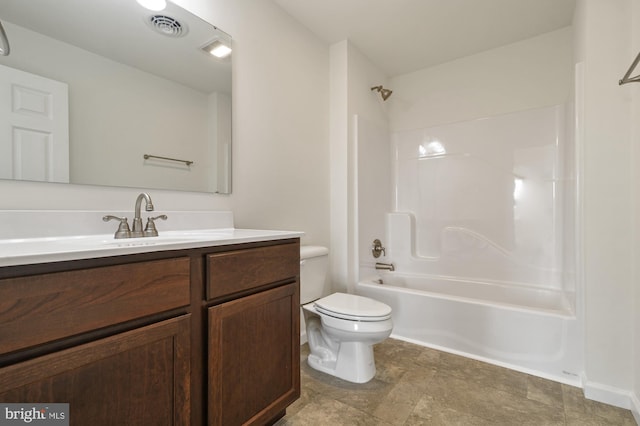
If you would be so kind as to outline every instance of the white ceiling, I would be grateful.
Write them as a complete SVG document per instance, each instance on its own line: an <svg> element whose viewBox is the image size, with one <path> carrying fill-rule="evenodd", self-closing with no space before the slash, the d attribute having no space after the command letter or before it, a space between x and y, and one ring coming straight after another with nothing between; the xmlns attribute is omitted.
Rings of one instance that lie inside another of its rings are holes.
<svg viewBox="0 0 640 426"><path fill-rule="evenodd" d="M403 74L518 41L571 25L576 0L273 0L293 17L322 39L330 44L347 39L390 77Z"/></svg>

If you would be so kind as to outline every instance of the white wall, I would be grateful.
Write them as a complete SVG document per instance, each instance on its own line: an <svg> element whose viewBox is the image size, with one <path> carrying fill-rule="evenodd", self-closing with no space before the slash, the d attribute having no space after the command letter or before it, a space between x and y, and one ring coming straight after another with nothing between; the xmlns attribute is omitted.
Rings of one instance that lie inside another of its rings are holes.
<svg viewBox="0 0 640 426"><path fill-rule="evenodd" d="M584 300L586 316L585 325L585 393L587 397L621 406L629 406L629 396L634 384L633 370L638 368L638 357L633 355L633 294L633 253L634 243L632 230L637 216L633 210L637 183L632 182L633 174L631 128L636 118L631 117L631 103L632 85L619 87L617 83L627 69L636 53L631 50L632 4L638 0L622 0L614 2L579 0L574 21L577 33L576 58L584 65L584 123L579 132L583 134L582 146L583 152L583 194Z"/></svg>
<svg viewBox="0 0 640 426"><path fill-rule="evenodd" d="M271 2L256 0L181 0L177 3L228 32L234 37L233 89L233 194L229 196L202 193L150 190L157 210L234 210L237 227L301 230L307 232L302 242L329 245L328 125L328 47ZM0 181L0 209L53 209L132 210L138 189Z"/></svg>
<svg viewBox="0 0 640 426"><path fill-rule="evenodd" d="M371 266L376 260L382 262L388 261L383 257L374 259L371 253L371 246L375 238L381 239L383 246L389 243L386 234L386 215L392 207L391 180L391 151L389 143L389 107L394 94L384 102L378 91L372 91L371 87L382 85L388 89L389 81L386 75L353 45L349 43L348 58L348 101L349 135L353 150L353 158L349 166L353 172L351 178L355 188L353 199L353 218L354 244L352 252L353 256L351 266L350 291L359 277L359 271L363 262Z"/></svg>
<svg viewBox="0 0 640 426"><path fill-rule="evenodd" d="M634 204L633 212L634 227L633 240L634 244L633 273L633 279L632 283L634 294L633 311L634 315L633 322L633 344L632 357L633 379L632 394L633 410L636 421L640 425L640 215L640 184L640 167L636 166L640 163L640 120L632 119L632 168L633 172L632 183L633 191L632 195ZM640 53L640 0L633 0L632 5L632 38L630 58ZM632 97L632 117L640 117L640 84L635 83L630 85L624 90L630 90ZM635 76L640 74L640 69L636 69L633 74Z"/></svg>
<svg viewBox="0 0 640 426"><path fill-rule="evenodd" d="M330 51L330 190L331 197L330 212L331 251L329 255L331 280L334 290L346 291L350 278L349 272L350 258L353 254L354 239L348 237L352 231L353 204L349 201L354 199L353 186L349 184L349 167L350 147L348 109L348 57L349 45L348 41L342 41L331 46Z"/></svg>
<svg viewBox="0 0 640 426"><path fill-rule="evenodd" d="M539 107L560 104L568 101L573 85L572 29L569 27L516 43L493 49L436 66L391 78L390 85L394 92L390 106L390 122L392 131L417 129Z"/></svg>
<svg viewBox="0 0 640 426"><path fill-rule="evenodd" d="M390 136L386 121L382 122L374 121L358 115L355 124L355 131L354 138L357 148L357 230L359 278L372 275L375 262L391 262L388 256L389 242L387 226L387 214L393 210L392 183L392 161L393 155L390 146ZM375 239L379 239L385 249L384 254L377 258L373 256L371 248Z"/></svg>
<svg viewBox="0 0 640 426"><path fill-rule="evenodd" d="M358 157L357 152L362 149L366 150L367 141L363 139L356 143L357 131L356 118L372 123L379 133L384 133L384 137L388 138L387 108L377 92L370 91L372 86L387 85L387 77L348 41L342 41L331 46L331 168L330 172L331 190L331 261L332 279L335 290L352 291L358 275L358 189L357 185ZM361 206L360 208L372 207L365 213L371 217L382 216L385 212L375 206ZM377 156L376 161L385 161L381 170L388 170L388 159ZM383 190L379 197L390 201L389 191ZM370 162L367 167L376 168Z"/></svg>
<svg viewBox="0 0 640 426"><path fill-rule="evenodd" d="M235 19L228 29L234 37L234 90L234 147L233 190L235 195L234 210L238 225L266 228L282 228L306 231L304 242L328 246L329 242L328 125L329 121L329 48L271 2L248 0L230 2L220 0L212 3L217 7L231 8ZM221 9L212 19L223 14Z"/></svg>

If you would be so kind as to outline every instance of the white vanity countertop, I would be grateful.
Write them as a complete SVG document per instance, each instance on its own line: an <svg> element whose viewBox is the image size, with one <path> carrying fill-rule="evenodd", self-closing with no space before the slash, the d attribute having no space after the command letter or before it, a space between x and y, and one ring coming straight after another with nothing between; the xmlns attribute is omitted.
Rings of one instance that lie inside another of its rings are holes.
<svg viewBox="0 0 640 426"><path fill-rule="evenodd" d="M196 229L195 230L161 231L159 237L151 237L120 239L114 239L113 234L104 234L34 238L20 238L0 239L0 267L95 258L151 252L217 246L284 239L301 237L304 232L242 229L228 228Z"/></svg>

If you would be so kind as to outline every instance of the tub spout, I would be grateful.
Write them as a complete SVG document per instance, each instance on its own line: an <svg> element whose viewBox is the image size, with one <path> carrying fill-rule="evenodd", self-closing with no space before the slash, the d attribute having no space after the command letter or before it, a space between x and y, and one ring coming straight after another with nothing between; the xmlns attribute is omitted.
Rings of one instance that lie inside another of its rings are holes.
<svg viewBox="0 0 640 426"><path fill-rule="evenodd" d="M375 265L375 269L378 270L382 270L395 271L395 267L394 267L393 263L386 263L376 262Z"/></svg>

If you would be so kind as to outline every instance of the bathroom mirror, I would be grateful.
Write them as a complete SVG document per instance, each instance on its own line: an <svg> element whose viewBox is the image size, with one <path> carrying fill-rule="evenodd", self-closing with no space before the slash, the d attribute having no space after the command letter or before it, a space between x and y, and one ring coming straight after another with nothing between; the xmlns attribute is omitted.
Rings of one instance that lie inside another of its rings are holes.
<svg viewBox="0 0 640 426"><path fill-rule="evenodd" d="M9 179L224 193L231 193L231 55L219 59L207 51L214 46L232 47L229 35L169 1L164 10L154 12L144 8L134 0L1 0L0 17L11 47L10 55L0 57L0 178Z"/></svg>

